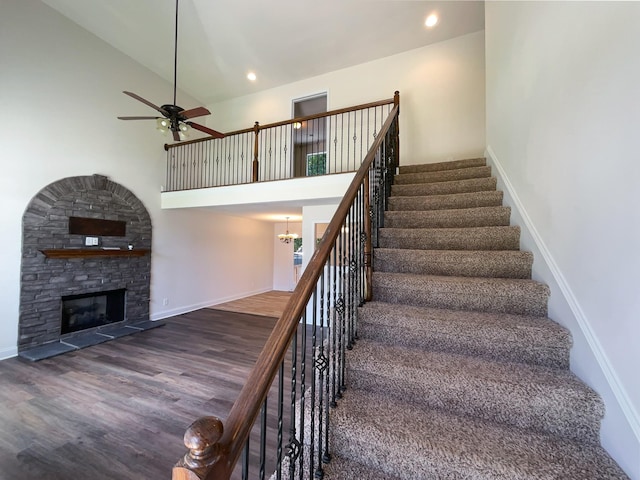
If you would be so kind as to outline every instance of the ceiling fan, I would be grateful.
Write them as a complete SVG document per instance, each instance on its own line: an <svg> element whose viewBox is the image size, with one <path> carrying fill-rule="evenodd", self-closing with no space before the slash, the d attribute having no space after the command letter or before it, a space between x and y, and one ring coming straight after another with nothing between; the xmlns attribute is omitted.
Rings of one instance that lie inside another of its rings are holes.
<svg viewBox="0 0 640 480"><path fill-rule="evenodd" d="M118 119L125 120L156 120L158 129L163 133L171 131L173 136L174 141L181 141L186 137L186 133L190 127L208 134L215 138L224 138L224 134L194 122L189 119L211 114L211 112L204 107L198 107L186 110L176 104L177 74L177 50L178 28L178 0L176 0L175 31L174 54L174 74L173 97L173 104L165 104L160 107L134 93L125 90L123 93L147 105L162 114L162 117L154 116L119 116Z"/></svg>

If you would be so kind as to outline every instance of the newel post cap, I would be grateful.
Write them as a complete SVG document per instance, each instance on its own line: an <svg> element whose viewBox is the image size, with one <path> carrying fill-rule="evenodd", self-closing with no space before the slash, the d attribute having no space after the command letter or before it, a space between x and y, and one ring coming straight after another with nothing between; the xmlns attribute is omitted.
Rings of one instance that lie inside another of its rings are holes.
<svg viewBox="0 0 640 480"><path fill-rule="evenodd" d="M219 454L219 447L218 442L222 436L223 432L223 423L219 418L212 416L206 416L198 419L191 424L187 429L184 435L184 444L189 450L185 455L183 460L184 464L192 468L201 468L211 464L216 460Z"/></svg>

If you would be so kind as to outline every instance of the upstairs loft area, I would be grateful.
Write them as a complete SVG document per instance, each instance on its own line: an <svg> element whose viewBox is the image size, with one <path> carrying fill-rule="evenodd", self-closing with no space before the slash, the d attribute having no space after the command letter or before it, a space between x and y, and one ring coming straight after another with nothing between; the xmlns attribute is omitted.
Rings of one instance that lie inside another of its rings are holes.
<svg viewBox="0 0 640 480"><path fill-rule="evenodd" d="M392 108L399 103L399 92L392 98L323 113L299 117L266 125L256 124L245 129L226 133L224 138L207 138L167 145L167 166L164 192L171 192L309 177L355 172L378 135L384 122Z"/></svg>

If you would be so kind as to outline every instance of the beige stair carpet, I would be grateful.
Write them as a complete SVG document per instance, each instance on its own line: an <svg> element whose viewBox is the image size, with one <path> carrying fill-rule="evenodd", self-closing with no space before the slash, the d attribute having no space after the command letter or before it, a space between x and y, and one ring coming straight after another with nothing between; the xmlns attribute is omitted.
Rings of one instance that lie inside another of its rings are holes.
<svg viewBox="0 0 640 480"><path fill-rule="evenodd" d="M324 479L395 480L443 479L504 480L603 480L628 478L599 444L599 428L605 409L600 397L569 371L569 353L572 343L570 333L547 316L548 286L531 280L532 254L519 250L520 228L510 224L510 210L502 206L502 192L496 191L496 181L483 158L444 163L401 167L395 181L374 257L373 300L358 309L359 339L352 351L347 352L347 392L330 414L332 462L325 468Z"/></svg>

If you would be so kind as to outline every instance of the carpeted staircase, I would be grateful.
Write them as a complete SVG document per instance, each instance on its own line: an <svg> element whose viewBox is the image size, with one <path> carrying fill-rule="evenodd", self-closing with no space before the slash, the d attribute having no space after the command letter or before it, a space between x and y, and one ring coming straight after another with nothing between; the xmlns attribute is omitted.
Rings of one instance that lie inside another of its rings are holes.
<svg viewBox="0 0 640 480"><path fill-rule="evenodd" d="M331 415L331 460L323 477L328 480L467 479L538 479L579 480L628 478L599 445L599 430L604 408L601 398L569 371L570 332L547 318L548 286L531 280L532 254L519 250L519 227L509 225L510 209L502 206L502 195L483 158L445 163L399 167L380 237L380 247L374 251L373 300L359 309L359 340L347 357L348 389Z"/></svg>

